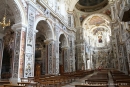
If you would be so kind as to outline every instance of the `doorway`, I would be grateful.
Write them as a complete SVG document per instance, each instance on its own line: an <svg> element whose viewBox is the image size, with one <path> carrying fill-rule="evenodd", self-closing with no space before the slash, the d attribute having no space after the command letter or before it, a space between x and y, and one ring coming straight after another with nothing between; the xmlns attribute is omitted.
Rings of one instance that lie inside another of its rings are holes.
<svg viewBox="0 0 130 87"><path fill-rule="evenodd" d="M2 64L1 75L1 79L7 79L11 78L12 72L12 62L14 47L14 32L12 30L8 30L3 38L3 53Z"/></svg>

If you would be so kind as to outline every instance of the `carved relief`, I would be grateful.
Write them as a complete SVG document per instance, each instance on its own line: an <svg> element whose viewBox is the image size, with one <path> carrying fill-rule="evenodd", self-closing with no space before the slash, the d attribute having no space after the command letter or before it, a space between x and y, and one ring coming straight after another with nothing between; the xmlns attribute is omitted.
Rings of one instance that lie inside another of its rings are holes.
<svg viewBox="0 0 130 87"><path fill-rule="evenodd" d="M20 45L20 38L21 34L20 31L16 31L15 34L16 34L15 39L15 43L14 56L13 69L12 77L15 78L19 77L18 76L18 69L19 63L19 59Z"/></svg>
<svg viewBox="0 0 130 87"><path fill-rule="evenodd" d="M34 69L32 68L33 60L33 55L31 54L26 54L25 56L26 58L26 62L24 63L28 65L25 66L25 77L28 77L33 75L35 73L31 71Z"/></svg>
<svg viewBox="0 0 130 87"><path fill-rule="evenodd" d="M33 42L35 38L34 37L35 33L34 32L34 28L35 14L35 8L33 8L29 3L28 10L28 22L27 37L26 49L25 60L25 68L24 77L33 76L34 76L34 58L33 60L34 56L33 54L34 50L34 45L36 44L32 44L35 42Z"/></svg>
<svg viewBox="0 0 130 87"><path fill-rule="evenodd" d="M52 71L53 67L52 66L53 62L52 55L52 50L53 44L51 43L49 44L48 45L48 74L52 74L53 72Z"/></svg>
<svg viewBox="0 0 130 87"><path fill-rule="evenodd" d="M58 34L59 36L59 30L56 24L55 27L55 33L56 37L55 46L56 60L56 68L55 73L58 74L59 72L59 39Z"/></svg>
<svg viewBox="0 0 130 87"><path fill-rule="evenodd" d="M68 61L67 58L68 60L67 55L67 49L64 49L64 71L67 72L68 72Z"/></svg>

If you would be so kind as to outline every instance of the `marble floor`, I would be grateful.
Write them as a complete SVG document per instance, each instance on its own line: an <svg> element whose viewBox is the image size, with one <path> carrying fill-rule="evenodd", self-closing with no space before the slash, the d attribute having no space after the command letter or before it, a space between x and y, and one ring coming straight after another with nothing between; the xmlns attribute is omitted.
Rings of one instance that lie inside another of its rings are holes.
<svg viewBox="0 0 130 87"><path fill-rule="evenodd" d="M75 85L79 85L85 83L85 79L86 79L93 75L97 73L96 71L95 73L91 74L79 79L77 79L73 82L63 86L61 87L75 87ZM108 84L110 85L107 87L115 87L113 84L113 80L111 75L109 71L108 73L109 79Z"/></svg>

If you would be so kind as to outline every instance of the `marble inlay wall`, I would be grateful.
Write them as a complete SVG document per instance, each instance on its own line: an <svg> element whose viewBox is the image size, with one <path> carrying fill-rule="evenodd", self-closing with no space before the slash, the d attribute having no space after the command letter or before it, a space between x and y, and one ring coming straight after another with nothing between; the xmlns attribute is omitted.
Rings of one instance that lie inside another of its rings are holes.
<svg viewBox="0 0 130 87"><path fill-rule="evenodd" d="M28 4L28 26L26 40L26 45L25 60L25 64L24 73L24 77L34 76L34 50L35 44L33 44L35 41L34 30L35 16L36 14L35 13L36 9L30 4Z"/></svg>

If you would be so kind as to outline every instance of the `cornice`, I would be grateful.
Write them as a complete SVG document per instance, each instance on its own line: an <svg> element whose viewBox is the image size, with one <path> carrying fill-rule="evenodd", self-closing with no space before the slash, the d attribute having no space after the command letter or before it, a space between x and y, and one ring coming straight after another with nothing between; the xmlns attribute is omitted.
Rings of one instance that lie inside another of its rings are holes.
<svg viewBox="0 0 130 87"><path fill-rule="evenodd" d="M77 31L71 29L62 19L62 17L58 14L49 6L43 1L41 0L37 0L37 3L41 5L41 6L46 8L49 9L51 14L59 20L62 24L66 26L68 30L75 32ZM40 12L41 12L41 11L40 10ZM42 13L43 15L43 12Z"/></svg>

